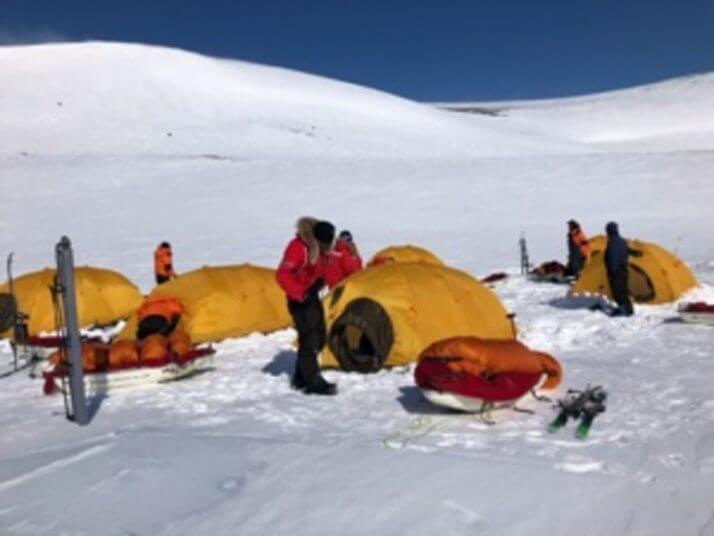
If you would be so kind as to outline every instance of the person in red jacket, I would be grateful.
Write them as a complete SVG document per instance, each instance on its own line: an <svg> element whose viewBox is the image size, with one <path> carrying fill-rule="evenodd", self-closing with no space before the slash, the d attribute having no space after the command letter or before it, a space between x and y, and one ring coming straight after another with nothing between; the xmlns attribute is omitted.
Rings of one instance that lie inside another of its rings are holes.
<svg viewBox="0 0 714 536"><path fill-rule="evenodd" d="M344 230L339 235L334 248L330 253L330 260L327 272L327 285L331 289L337 285L344 279L354 273L362 269L362 260L357 249L350 231Z"/></svg>
<svg viewBox="0 0 714 536"><path fill-rule="evenodd" d="M298 353L295 371L291 383L294 388L309 394L334 395L337 389L336 385L326 381L319 372L318 355L324 346L327 338L323 307L318 293L325 284L335 230L331 223L304 217L297 222L297 234L287 245L276 275L277 282L286 293L288 307L298 334Z"/></svg>

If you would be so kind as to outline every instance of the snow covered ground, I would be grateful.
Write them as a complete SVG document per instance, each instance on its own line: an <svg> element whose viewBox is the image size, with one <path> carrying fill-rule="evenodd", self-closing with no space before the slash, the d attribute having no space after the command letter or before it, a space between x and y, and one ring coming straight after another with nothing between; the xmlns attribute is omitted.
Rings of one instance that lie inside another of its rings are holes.
<svg viewBox="0 0 714 536"><path fill-rule="evenodd" d="M87 44L0 48L0 181L5 205L0 213L0 253L14 250L19 273L52 263L53 245L62 233L72 237L78 262L118 268L148 291L151 283L151 252L161 239L173 242L178 271L231 261L275 265L299 215L314 214L351 230L366 257L386 244L410 242L426 246L454 266L479 275L502 270L516 272L518 236L525 231L535 261L565 256L565 220L575 217L594 235L612 218L620 221L623 232L677 250L704 284L693 296L714 300L714 211L714 77L707 75L592 97L528 105L502 104L499 116L447 112L367 89L289 71L134 45ZM494 288L509 309L515 312L523 341L556 356L565 366L564 388L602 383L610 393L608 412L597 419L588 442L574 441L571 427L551 437L544 428L555 415L549 404L531 400L522 404L536 413L495 412L496 424L436 410L420 397L408 367L365 376L330 371L341 393L329 400L298 395L287 387L294 360L292 330L219 343L215 370L182 382L119 392L93 402L96 413L91 426L82 429L64 421L61 399L42 397L40 382L18 375L0 380L0 534L469 534L714 534L714 397L710 359L714 330L672 322L677 306L639 307L633 320L611 319L564 299L564 287L531 284L516 276ZM11 360L7 347L1 348L0 368Z"/></svg>

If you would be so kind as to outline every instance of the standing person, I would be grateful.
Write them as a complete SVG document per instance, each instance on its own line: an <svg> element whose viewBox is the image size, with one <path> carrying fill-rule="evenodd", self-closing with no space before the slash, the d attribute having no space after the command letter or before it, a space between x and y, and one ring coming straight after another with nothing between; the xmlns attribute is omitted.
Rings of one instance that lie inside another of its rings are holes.
<svg viewBox="0 0 714 536"><path fill-rule="evenodd" d="M162 242L157 248L154 253L154 268L156 281L157 285L168 281L176 277L176 274L173 267L171 245L167 242Z"/></svg>
<svg viewBox="0 0 714 536"><path fill-rule="evenodd" d="M334 248L330 253L330 261L327 271L327 285L331 289L337 285L344 279L350 275L362 269L363 264L352 235L349 230L342 230L339 235Z"/></svg>
<svg viewBox="0 0 714 536"><path fill-rule="evenodd" d="M298 353L295 371L291 384L293 388L309 394L334 395L338 389L335 384L327 382L319 371L318 355L324 346L327 338L323 307L318 293L325 284L330 254L336 229L330 222L304 217L297 222L297 234L287 245L275 277L286 294L288 307L298 334Z"/></svg>
<svg viewBox="0 0 714 536"><path fill-rule="evenodd" d="M617 222L609 222L605 227L608 239L605 254L605 264L609 283L613 299L617 303L617 307L611 314L611 316L632 316L634 312L632 303L630 299L628 283L629 277L628 259L630 254L634 256L641 256L641 252L629 249L626 241L620 236Z"/></svg>
<svg viewBox="0 0 714 536"><path fill-rule="evenodd" d="M567 237L568 245L568 263L566 273L578 277L591 253L591 249L587 239L579 223L574 220L568 220L568 233Z"/></svg>

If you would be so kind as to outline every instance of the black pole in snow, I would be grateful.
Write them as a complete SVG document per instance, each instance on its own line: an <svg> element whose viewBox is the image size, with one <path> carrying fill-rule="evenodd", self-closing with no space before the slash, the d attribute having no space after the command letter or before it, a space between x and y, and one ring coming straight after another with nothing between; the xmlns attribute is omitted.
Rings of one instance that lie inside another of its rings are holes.
<svg viewBox="0 0 714 536"><path fill-rule="evenodd" d="M80 336L77 315L75 285L73 253L70 240L64 235L56 246L57 273L62 301L63 315L65 323L64 327L68 361L68 371L72 411L72 416L67 416L81 426L89 423L89 415L86 402L83 373Z"/></svg>
<svg viewBox="0 0 714 536"><path fill-rule="evenodd" d="M526 241L525 234L522 233L519 240L520 256L520 260L521 274L527 275L530 270L530 263L527 249L527 245Z"/></svg>

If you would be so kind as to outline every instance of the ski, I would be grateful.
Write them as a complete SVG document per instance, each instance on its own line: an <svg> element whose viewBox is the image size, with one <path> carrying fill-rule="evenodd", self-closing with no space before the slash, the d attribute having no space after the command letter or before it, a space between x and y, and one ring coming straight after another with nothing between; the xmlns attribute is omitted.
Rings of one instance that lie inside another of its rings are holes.
<svg viewBox="0 0 714 536"><path fill-rule="evenodd" d="M584 416L581 420L576 428L575 433L575 437L578 439L586 439L588 435L594 416Z"/></svg>
<svg viewBox="0 0 714 536"><path fill-rule="evenodd" d="M593 421L598 414L602 413L606 410L605 403L607 397L607 393L602 387L596 387L591 392L583 407L580 421L575 432L575 436L579 439L585 439L588 435Z"/></svg>
<svg viewBox="0 0 714 536"><path fill-rule="evenodd" d="M554 433L566 426L569 419L577 420L579 421L575 431L575 437L579 439L585 439L587 438L594 419L599 414L606 410L605 403L607 396L607 392L600 386L592 387L588 386L583 390L568 390L566 397L558 401L556 407L560 410L557 416L548 426L548 432Z"/></svg>
<svg viewBox="0 0 714 536"><path fill-rule="evenodd" d="M568 415L566 411L561 411L558 415L548 426L548 432L555 433L566 425L568 419Z"/></svg>

